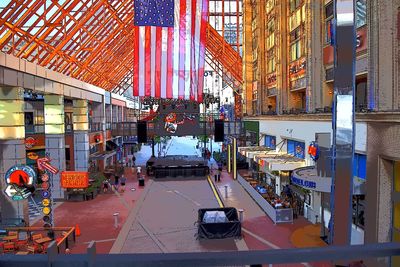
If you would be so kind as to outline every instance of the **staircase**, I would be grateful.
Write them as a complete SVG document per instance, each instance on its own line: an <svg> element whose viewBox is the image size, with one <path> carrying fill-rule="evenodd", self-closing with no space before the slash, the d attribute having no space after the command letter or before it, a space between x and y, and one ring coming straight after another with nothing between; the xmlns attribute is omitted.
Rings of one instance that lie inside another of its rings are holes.
<svg viewBox="0 0 400 267"><path fill-rule="evenodd" d="M239 53L231 47L231 45L208 23L207 30L206 55L206 61L211 67L215 71L222 77L223 81L229 85L237 94L241 91L243 83L242 70L242 59Z"/></svg>

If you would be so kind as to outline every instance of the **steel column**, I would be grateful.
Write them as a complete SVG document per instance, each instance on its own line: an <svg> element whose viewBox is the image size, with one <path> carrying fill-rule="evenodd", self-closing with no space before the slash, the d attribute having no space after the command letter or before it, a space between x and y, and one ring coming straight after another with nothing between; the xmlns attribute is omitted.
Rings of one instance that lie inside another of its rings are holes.
<svg viewBox="0 0 400 267"><path fill-rule="evenodd" d="M331 211L332 215L330 225L330 235L329 241L335 245L346 245L351 243L352 207L352 199L353 173L352 168L354 149L354 132L355 120L354 109L355 65L356 31L355 28L355 5L353 0L334 0L335 16L334 53L335 57L334 66L334 110L332 123L333 131L333 144L332 179L333 177L331 196Z"/></svg>

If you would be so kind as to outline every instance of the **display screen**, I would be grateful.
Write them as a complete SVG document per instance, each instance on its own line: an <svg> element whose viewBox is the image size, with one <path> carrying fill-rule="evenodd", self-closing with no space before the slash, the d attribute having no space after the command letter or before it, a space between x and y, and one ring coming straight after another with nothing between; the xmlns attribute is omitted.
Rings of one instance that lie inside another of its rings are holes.
<svg viewBox="0 0 400 267"><path fill-rule="evenodd" d="M196 103L188 101L170 101L166 100L161 102L159 106L153 107L152 113L153 113L151 120L154 124L154 131L156 135L161 136L176 136L199 135L203 134L204 129L201 128L199 122L199 105Z"/></svg>

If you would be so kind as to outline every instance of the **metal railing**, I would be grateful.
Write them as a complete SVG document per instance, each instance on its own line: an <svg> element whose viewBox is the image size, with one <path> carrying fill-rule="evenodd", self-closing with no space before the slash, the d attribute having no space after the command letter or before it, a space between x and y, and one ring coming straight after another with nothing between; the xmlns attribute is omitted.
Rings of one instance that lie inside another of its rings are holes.
<svg viewBox="0 0 400 267"><path fill-rule="evenodd" d="M96 254L96 247L95 242L91 241L87 250L87 254L65 255L61 255L57 254L56 244L53 242L49 245L47 255L25 255L24 257L8 254L3 255L0 259L0 266L15 267L25 266L46 267L75 267L79 266L100 267L135 266L133 267L166 266L182 267L193 266L243 266L248 265L271 264L307 263L318 262L345 262L347 267L349 262L362 259L366 262L372 260L379 261L380 266L390 266L390 257L400 255L400 243L384 243L363 245L341 246L329 246L321 248L277 249L246 251L204 252L182 253L167 253L163 254L159 253L123 254ZM378 265L367 265L368 266L378 266Z"/></svg>
<svg viewBox="0 0 400 267"><path fill-rule="evenodd" d="M25 125L25 133L30 134L44 133L45 131L45 125L43 124L33 124L29 125Z"/></svg>

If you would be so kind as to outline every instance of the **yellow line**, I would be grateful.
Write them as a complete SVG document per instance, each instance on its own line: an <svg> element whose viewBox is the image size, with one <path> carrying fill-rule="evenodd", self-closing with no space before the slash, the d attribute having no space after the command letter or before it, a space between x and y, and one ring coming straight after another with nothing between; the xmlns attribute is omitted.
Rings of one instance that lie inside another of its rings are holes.
<svg viewBox="0 0 400 267"><path fill-rule="evenodd" d="M224 206L224 205L219 196L217 192L215 187L210 178L210 176L208 176L208 181L216 198L220 207L223 208Z"/></svg>

